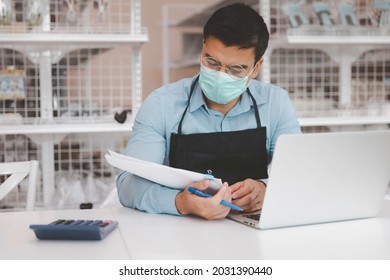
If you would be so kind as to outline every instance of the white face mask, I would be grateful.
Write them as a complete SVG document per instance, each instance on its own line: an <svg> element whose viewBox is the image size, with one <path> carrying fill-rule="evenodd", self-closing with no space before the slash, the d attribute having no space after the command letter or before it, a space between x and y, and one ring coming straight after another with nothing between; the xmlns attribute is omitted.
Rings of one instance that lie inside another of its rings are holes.
<svg viewBox="0 0 390 280"><path fill-rule="evenodd" d="M246 77L240 78L233 77L224 72L213 70L201 65L200 75L199 80L200 85L203 92L208 99L219 104L226 104L232 101L240 96L246 90L249 76L253 71L254 67L252 70Z"/></svg>

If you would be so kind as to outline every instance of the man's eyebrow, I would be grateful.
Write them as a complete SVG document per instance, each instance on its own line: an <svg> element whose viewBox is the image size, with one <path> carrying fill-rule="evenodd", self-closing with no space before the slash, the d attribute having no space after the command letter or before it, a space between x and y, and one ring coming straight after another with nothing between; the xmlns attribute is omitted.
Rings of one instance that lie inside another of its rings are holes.
<svg viewBox="0 0 390 280"><path fill-rule="evenodd" d="M245 69L249 68L248 67L248 65L244 64L231 64L233 65L228 65L228 67L233 66L239 65L240 66ZM219 61L214 57L208 53L206 51L205 56L207 57L211 57L215 59L218 63L220 65L221 65L220 61Z"/></svg>

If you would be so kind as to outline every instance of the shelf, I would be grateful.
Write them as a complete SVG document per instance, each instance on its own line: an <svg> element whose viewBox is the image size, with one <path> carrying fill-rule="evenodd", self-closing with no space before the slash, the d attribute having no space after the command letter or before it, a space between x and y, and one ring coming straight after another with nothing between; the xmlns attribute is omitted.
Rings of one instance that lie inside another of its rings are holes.
<svg viewBox="0 0 390 280"><path fill-rule="evenodd" d="M128 122L123 124L115 123L86 123L64 124L33 124L5 125L1 125L0 135L21 134L29 135L56 134L81 133L106 133L125 132L130 133L132 127L132 123Z"/></svg>
<svg viewBox="0 0 390 280"><path fill-rule="evenodd" d="M351 37L332 35L323 35L319 36L305 35L290 35L287 37L289 43L294 44L311 44L309 45L317 44L321 44L321 45L325 44L329 45L344 44L364 44L362 45L369 44L369 45L376 44L390 44L390 36L349 36Z"/></svg>
<svg viewBox="0 0 390 280"><path fill-rule="evenodd" d="M82 34L66 33L64 34L51 32L49 33L21 33L23 34L0 33L0 47L12 49L19 51L29 58L32 63L39 63L40 54L43 53L51 52L51 63L56 63L67 54L73 51L81 49L109 49L121 46L126 46L130 45L137 46L149 41L147 33L135 34Z"/></svg>
<svg viewBox="0 0 390 280"><path fill-rule="evenodd" d="M333 126L354 125L369 125L386 124L390 124L390 116L365 117L354 117L323 117L303 118L299 118L298 121L302 127L319 126Z"/></svg>
<svg viewBox="0 0 390 280"><path fill-rule="evenodd" d="M33 48L47 49L48 45L60 46L72 46L77 45L78 47L89 46L93 46L99 48L116 46L121 44L144 43L148 41L148 37L147 33L135 34L66 34L49 32L51 33L38 33L18 34L0 33L0 45L25 45L27 44Z"/></svg>
<svg viewBox="0 0 390 280"><path fill-rule="evenodd" d="M320 26L303 26L299 28L291 28L287 30L287 42L293 44L307 44L314 45L312 44L341 45L345 44L368 45L375 45L390 44L390 31L385 29L362 27L352 27L336 26L331 28L327 28Z"/></svg>

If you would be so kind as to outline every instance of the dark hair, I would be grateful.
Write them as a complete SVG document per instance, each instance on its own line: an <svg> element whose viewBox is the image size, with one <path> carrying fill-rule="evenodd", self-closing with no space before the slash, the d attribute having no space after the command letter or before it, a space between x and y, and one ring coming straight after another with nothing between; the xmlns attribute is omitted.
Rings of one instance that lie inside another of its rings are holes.
<svg viewBox="0 0 390 280"><path fill-rule="evenodd" d="M210 36L214 37L221 41L225 46L237 46L240 48L245 49L254 48L255 52L255 61L259 60L264 54L268 46L269 36L268 29L262 17L256 11L246 4L240 3L236 3L221 8L214 12L205 24L203 31L203 37L205 41Z"/></svg>

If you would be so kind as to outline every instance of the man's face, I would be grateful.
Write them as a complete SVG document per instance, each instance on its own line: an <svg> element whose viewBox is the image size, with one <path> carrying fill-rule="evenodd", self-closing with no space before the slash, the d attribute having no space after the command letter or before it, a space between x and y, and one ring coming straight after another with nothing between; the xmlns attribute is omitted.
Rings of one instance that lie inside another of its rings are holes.
<svg viewBox="0 0 390 280"><path fill-rule="evenodd" d="M205 40L201 56L201 58L207 57L211 57L215 59L219 64L221 68L220 71L226 71L225 67L226 68L230 67L234 65L239 65L245 70L246 74L250 74L248 78L248 84L251 79L256 77L262 64L262 60L255 62L255 54L253 48L247 49L241 49L236 46L226 46L219 40L214 37L209 37Z"/></svg>

